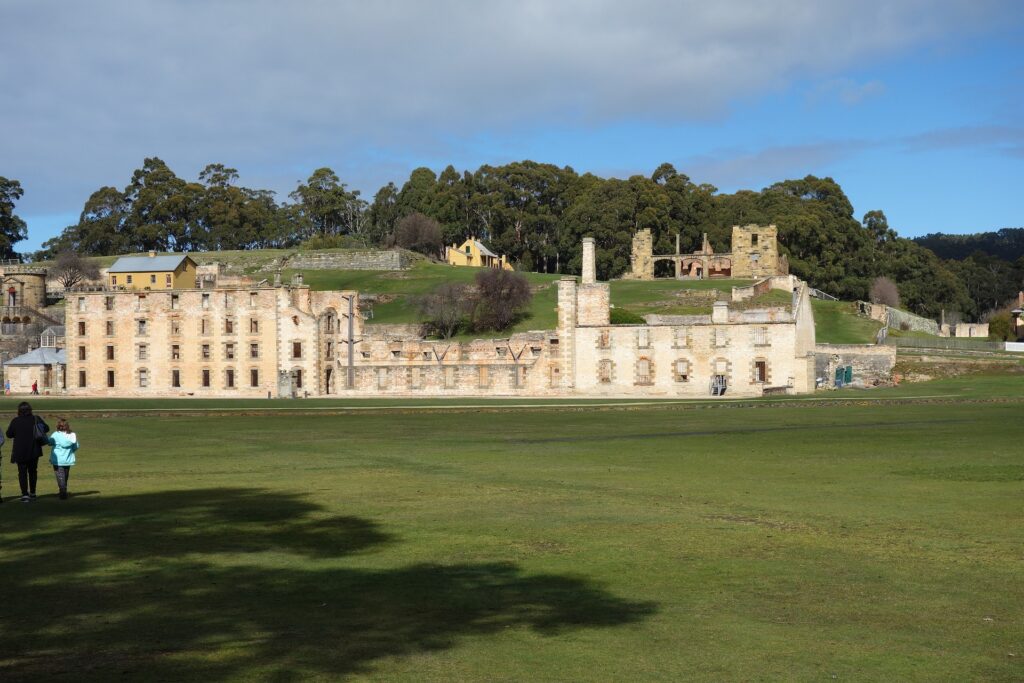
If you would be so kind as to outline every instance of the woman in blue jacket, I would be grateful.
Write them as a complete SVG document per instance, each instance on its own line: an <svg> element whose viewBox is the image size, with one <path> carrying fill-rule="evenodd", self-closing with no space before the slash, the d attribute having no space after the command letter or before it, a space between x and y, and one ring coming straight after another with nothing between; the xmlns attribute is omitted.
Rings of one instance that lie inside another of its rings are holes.
<svg viewBox="0 0 1024 683"><path fill-rule="evenodd" d="M76 462L75 453L78 449L79 445L76 434L71 431L69 423L63 417L57 421L56 430L49 436L49 443L52 447L50 461L53 467L59 489L59 499L68 499L67 487L70 474L70 469Z"/></svg>

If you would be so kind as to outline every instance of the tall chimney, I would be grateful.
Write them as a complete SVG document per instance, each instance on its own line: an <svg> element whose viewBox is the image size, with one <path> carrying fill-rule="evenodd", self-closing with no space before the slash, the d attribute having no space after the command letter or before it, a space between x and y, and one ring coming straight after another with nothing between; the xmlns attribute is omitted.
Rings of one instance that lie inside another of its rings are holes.
<svg viewBox="0 0 1024 683"><path fill-rule="evenodd" d="M582 267L582 284L586 285L596 283L595 239L591 237L584 237L583 242Z"/></svg>

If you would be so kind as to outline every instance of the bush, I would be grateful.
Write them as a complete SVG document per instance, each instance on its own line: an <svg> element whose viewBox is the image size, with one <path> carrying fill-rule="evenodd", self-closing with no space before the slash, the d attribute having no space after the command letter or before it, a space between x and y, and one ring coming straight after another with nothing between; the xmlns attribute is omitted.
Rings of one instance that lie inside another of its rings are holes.
<svg viewBox="0 0 1024 683"><path fill-rule="evenodd" d="M440 253L443 245L440 225L432 219L420 213L414 213L401 219L396 225L394 237L394 243L398 246L436 258Z"/></svg>
<svg viewBox="0 0 1024 683"><path fill-rule="evenodd" d="M641 325L647 322L639 315L626 309L616 308L610 310L610 324L637 325Z"/></svg>
<svg viewBox="0 0 1024 683"><path fill-rule="evenodd" d="M872 303L878 303L887 305L893 308L899 308L900 304L899 290L895 282L886 277L876 277L872 283L869 290L869 297Z"/></svg>
<svg viewBox="0 0 1024 683"><path fill-rule="evenodd" d="M433 335L448 339L467 326L467 318L474 305L474 298L468 285L455 283L444 283L419 300L419 311L424 318L423 325L423 333L428 336Z"/></svg>
<svg viewBox="0 0 1024 683"><path fill-rule="evenodd" d="M527 279L521 274L501 269L487 268L478 272L475 278L476 290L476 298L473 317L473 331L505 331L523 316L532 299L532 293Z"/></svg>

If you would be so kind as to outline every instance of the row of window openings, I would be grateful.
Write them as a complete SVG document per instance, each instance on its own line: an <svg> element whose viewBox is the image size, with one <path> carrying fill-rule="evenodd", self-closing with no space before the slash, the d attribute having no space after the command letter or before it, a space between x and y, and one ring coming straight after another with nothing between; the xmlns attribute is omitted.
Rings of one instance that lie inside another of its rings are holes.
<svg viewBox="0 0 1024 683"><path fill-rule="evenodd" d="M149 329L149 320L136 320L136 336L147 336ZM207 336L212 330L212 325L209 319L200 319L199 333ZM231 319L224 319L224 334L235 334L235 321ZM173 319L170 323L170 335L181 335L181 322ZM115 322L108 319L105 323L105 332L107 336L115 336ZM249 330L250 334L259 334L259 319L250 319ZM85 336L87 331L86 321L78 321L78 336Z"/></svg>
<svg viewBox="0 0 1024 683"><path fill-rule="evenodd" d="M653 383L653 363L648 359L640 359L636 362L635 371L635 383L639 385L648 385ZM673 374L675 382L688 382L690 375L690 366L689 361L680 359L674 362ZM612 383L614 364L611 360L603 360L599 362L598 377L600 383ZM755 361L752 370L752 381L759 383L767 382L767 361ZM718 361L715 367L715 374L728 374L728 362Z"/></svg>
<svg viewBox="0 0 1024 683"><path fill-rule="evenodd" d="M136 360L148 360L148 345L139 343L136 347ZM212 344L201 344L200 349L200 357L204 360L212 359ZM227 360L235 359L235 344L227 342L224 346L224 355ZM292 342L292 359L302 359L302 342ZM181 360L181 344L171 344L171 360ZM249 344L250 358L257 360L260 356L258 343ZM106 345L106 360L115 360L115 345ZM78 346L78 358L81 362L87 359L87 346ZM327 354L330 358L333 353L333 342L327 342Z"/></svg>
<svg viewBox="0 0 1024 683"><path fill-rule="evenodd" d="M149 345L140 343L136 348L136 360L149 360ZM228 360L236 359L236 344L229 343L224 345L224 357ZM200 358L209 361L212 357L212 344L203 344L200 348ZM171 360L181 360L181 345L172 343L170 353ZM249 358L254 359L260 359L260 348L258 343L249 344ZM116 360L116 346L107 344L106 351L106 360ZM87 360L87 346L78 346L78 360L83 361Z"/></svg>
<svg viewBox="0 0 1024 683"><path fill-rule="evenodd" d="M148 295L141 294L136 297L136 310L148 310ZM104 299L104 309L110 311L115 309L115 297L107 295ZM211 304L211 295L204 292L201 296L201 309L209 309ZM180 306L180 295L171 293L170 306L171 310L178 310ZM225 293L224 306L229 309L235 305L235 299L233 293ZM77 308L79 312L85 312L87 308L87 297L78 297ZM258 293L251 292L249 298L250 308L256 308L258 304ZM333 328L333 318L328 318L328 324ZM155 284L155 276L151 275L151 284ZM117 285L116 276L113 277L112 285ZM167 275L167 286L170 286L170 275ZM127 284L132 284L130 275Z"/></svg>
<svg viewBox="0 0 1024 683"><path fill-rule="evenodd" d="M237 384L236 371L228 368L224 373L224 388L236 388ZM137 380L139 388L147 388L150 384L150 372L146 369L139 369L137 373ZM175 369L171 371L170 386L174 388L181 388L181 371ZM201 386L205 388L211 387L211 371L207 369L202 369L200 377ZM250 387L260 387L260 380L259 369L252 368L250 372ZM114 370L106 370L106 386L113 389L116 385L116 374ZM80 370L78 374L78 388L84 388L88 387L86 370ZM302 374L300 369L293 373L298 388L302 388Z"/></svg>
<svg viewBox="0 0 1024 683"><path fill-rule="evenodd" d="M684 328L675 329L674 342L674 347L689 347L691 342L688 331ZM758 346L768 346L768 330L764 327L755 327L753 331L753 345ZM650 348L651 344L650 330L641 327L636 334L636 342L637 348ZM728 331L721 329L714 329L712 342L715 347L723 347L728 345L729 339ZM601 330L598 339L598 347L606 349L611 347L611 330Z"/></svg>

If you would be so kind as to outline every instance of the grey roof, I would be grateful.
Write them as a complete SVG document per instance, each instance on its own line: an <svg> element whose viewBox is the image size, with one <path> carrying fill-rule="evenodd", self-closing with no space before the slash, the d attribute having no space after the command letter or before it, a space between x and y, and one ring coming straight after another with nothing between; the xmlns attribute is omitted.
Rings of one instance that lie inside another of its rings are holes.
<svg viewBox="0 0 1024 683"><path fill-rule="evenodd" d="M481 253L482 255L491 257L498 258L498 256L492 252L479 241L474 239L474 243Z"/></svg>
<svg viewBox="0 0 1024 683"><path fill-rule="evenodd" d="M108 269L108 273L157 272L175 271L186 258L190 260L187 254L169 254L150 257L149 255L139 256L121 257Z"/></svg>
<svg viewBox="0 0 1024 683"><path fill-rule="evenodd" d="M7 366L32 366L43 365L66 364L66 354L64 349L56 350L50 347L41 347L22 355L9 360L3 364Z"/></svg>
<svg viewBox="0 0 1024 683"><path fill-rule="evenodd" d="M59 325L55 325L53 326L49 326L42 331L41 336L45 336L50 335L60 337L66 336L66 330L65 326Z"/></svg>

